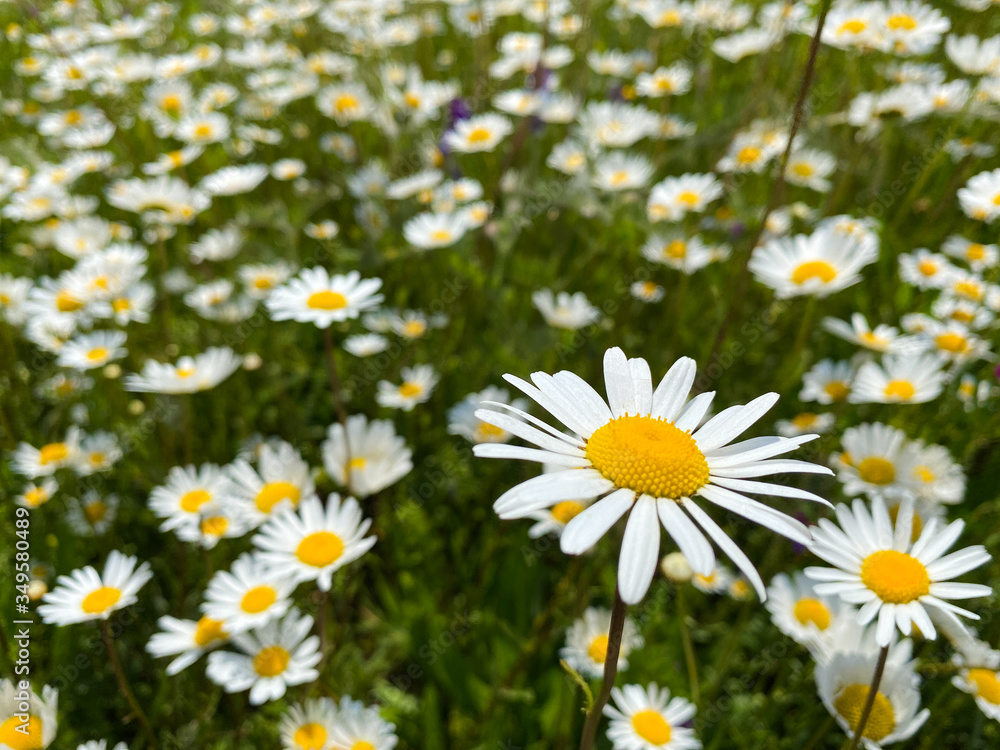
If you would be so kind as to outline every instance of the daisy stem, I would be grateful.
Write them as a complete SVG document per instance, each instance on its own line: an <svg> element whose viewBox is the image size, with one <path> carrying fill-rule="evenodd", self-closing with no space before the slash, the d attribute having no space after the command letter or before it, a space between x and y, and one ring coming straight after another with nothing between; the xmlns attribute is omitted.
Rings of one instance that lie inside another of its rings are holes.
<svg viewBox="0 0 1000 750"><path fill-rule="evenodd" d="M677 600L680 631L683 646L691 693L692 700L695 705L700 704L700 688L696 658L688 622L688 609L686 604L685 587L680 585L677 590Z"/></svg>
<svg viewBox="0 0 1000 750"><path fill-rule="evenodd" d="M627 605L622 600L617 586L616 588L609 632L609 638L605 661L603 678L601 690L588 714L581 738L579 750L592 750L603 710L609 699L615 680L624 626Z"/></svg>
<svg viewBox="0 0 1000 750"><path fill-rule="evenodd" d="M847 745L845 750L855 750L859 744L864 732L867 722L875 701L882 678L890 646L882 646L872 679L871 685L857 725L855 729L853 737Z"/></svg>
<svg viewBox="0 0 1000 750"><path fill-rule="evenodd" d="M115 648L108 620L100 620L100 629L112 669L115 675L119 688L126 699L133 713L137 718L149 740L150 747L155 749L157 745L156 736L147 716L138 703L125 676Z"/></svg>
<svg viewBox="0 0 1000 750"><path fill-rule="evenodd" d="M346 430L347 414L341 396L339 378L337 372L333 349L332 335L330 327L323 329L324 335L324 342L330 388L333 396L338 419L344 427L346 437Z"/></svg>
<svg viewBox="0 0 1000 750"><path fill-rule="evenodd" d="M804 747L803 750L814 750L828 733L834 724L835 719L833 715L829 715L826 720L822 723Z"/></svg>

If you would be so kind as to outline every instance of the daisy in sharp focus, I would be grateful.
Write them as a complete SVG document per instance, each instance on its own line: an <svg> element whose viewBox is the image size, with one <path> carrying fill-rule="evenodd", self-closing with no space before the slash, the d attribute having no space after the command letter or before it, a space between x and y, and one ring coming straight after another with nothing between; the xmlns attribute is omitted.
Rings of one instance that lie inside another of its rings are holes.
<svg viewBox="0 0 1000 750"><path fill-rule="evenodd" d="M202 610L208 617L223 622L224 629L230 633L238 633L261 626L273 619L284 616L291 604L290 595L295 587L295 580L285 575L277 575L252 554L243 554L233 562L229 571L218 571L212 577L205 592Z"/></svg>
<svg viewBox="0 0 1000 750"><path fill-rule="evenodd" d="M379 278L363 279L357 271L352 271L345 275L330 275L322 266L302 270L298 275L273 291L265 302L272 319L314 323L319 328L327 328L334 322L357 318L361 312L378 306L383 300L382 295L377 293L383 282Z"/></svg>
<svg viewBox="0 0 1000 750"><path fill-rule="evenodd" d="M293 609L282 619L270 621L262 627L232 637L232 644L242 652L214 651L209 656L206 676L230 694L250 689L249 702L254 706L283 697L288 686L300 685L318 679L319 673L315 668L322 658L319 648L319 636L308 636L313 626L313 618Z"/></svg>
<svg viewBox="0 0 1000 750"><path fill-rule="evenodd" d="M146 651L155 658L170 656L176 657L167 665L165 672L169 677L177 674L193 664L204 654L216 647L228 643L229 637L222 621L205 616L196 621L182 620L169 616L163 616L158 621L159 631L151 636L146 645Z"/></svg>
<svg viewBox="0 0 1000 750"><path fill-rule="evenodd" d="M603 674L609 642L612 614L610 610L602 608L588 607L580 618L575 621L566 631L566 645L560 649L559 658L565 661L576 671L588 679L599 679ZM643 648L644 641L632 619L626 617L624 625L617 665L618 672L628 669L628 657L631 652Z"/></svg>
<svg viewBox="0 0 1000 750"><path fill-rule="evenodd" d="M402 438L396 434L393 423L389 420L368 420L366 416L359 414L348 417L346 428L337 421L328 427L327 438L321 445L324 468L332 479L355 496L363 499L393 484L412 470L412 453Z"/></svg>
<svg viewBox="0 0 1000 750"><path fill-rule="evenodd" d="M671 698L670 690L651 683L645 687L638 685L626 685L612 690L611 697L614 704L603 707L604 715L610 719L607 735L615 750L695 750L703 746L694 734L694 730L685 725L691 722L695 714L695 706L689 701L680 697Z"/></svg>
<svg viewBox="0 0 1000 750"><path fill-rule="evenodd" d="M60 576L54 589L43 597L43 604L36 610L43 621L49 624L64 625L99 619L108 619L112 613L137 602L136 594L152 576L148 563L137 564L137 558L127 556L115 550L108 557L101 575L91 566L76 570L69 575Z"/></svg>
<svg viewBox="0 0 1000 750"><path fill-rule="evenodd" d="M816 437L811 435L794 438L760 437L730 445L731 441L757 421L777 401L777 394L765 394L747 405L728 408L702 424L715 393L704 393L686 401L697 371L693 359L678 359L654 391L648 363L639 358L628 360L620 348L607 350L604 365L608 402L574 373L532 374L534 385L508 374L504 378L542 406L581 438L564 434L514 407L482 408L475 415L539 447L531 448L502 444L476 445L474 454L481 457L522 459L562 465L577 471L544 474L516 486L499 497L493 507L502 519L519 518L567 499L602 498L575 517L565 528L560 545L566 554L580 554L593 546L621 517L628 515L619 561L618 582L622 600L629 605L641 600L650 584L659 556L661 523L698 573L707 574L714 568L715 554L707 538L711 538L752 582L762 600L767 597L762 581L747 556L691 497L697 495L720 507L805 544L811 539L802 523L741 493L745 492L826 502L811 492L755 480L778 472L831 473L827 468L806 462L775 458Z"/></svg>
<svg viewBox="0 0 1000 750"><path fill-rule="evenodd" d="M303 500L297 512L287 512L270 518L253 538L252 543L260 550L259 559L276 573L290 577L297 582L315 580L321 590L328 591L331 587L333 572L363 556L375 543L377 538L364 536L372 524L371 519L363 519L361 509L354 497L347 497L342 501L340 495L333 493L328 497L325 505L315 496Z"/></svg>
<svg viewBox="0 0 1000 750"><path fill-rule="evenodd" d="M398 386L385 380L379 381L376 396L376 401L380 406L410 411L418 404L426 402L430 397L439 379L432 365L424 364L411 367L403 367L401 371L402 383Z"/></svg>
<svg viewBox="0 0 1000 750"><path fill-rule="evenodd" d="M912 542L913 508L910 498L903 498L894 524L880 496L872 499L871 512L863 501L855 500L852 508L842 504L835 509L840 526L822 518L814 529L809 551L836 567L832 568L810 567L804 573L815 582L816 593L837 595L845 601L861 607L857 616L859 623L866 624L877 618L876 642L883 647L890 643L896 628L906 637L916 625L925 639L934 639L937 632L926 608L935 608L938 615L954 621L957 615L979 620L975 614L945 600L989 596L993 591L990 587L977 584L959 583L950 580L988 562L991 558L983 546L968 547L947 555L943 554L956 542L964 527L964 521L958 519L942 529L935 519L928 522L917 540Z"/></svg>

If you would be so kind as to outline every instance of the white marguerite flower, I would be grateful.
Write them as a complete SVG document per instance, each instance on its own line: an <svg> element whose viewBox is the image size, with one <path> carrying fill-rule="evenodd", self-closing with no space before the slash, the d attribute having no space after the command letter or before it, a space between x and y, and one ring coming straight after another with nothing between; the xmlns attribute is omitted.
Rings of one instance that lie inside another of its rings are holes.
<svg viewBox="0 0 1000 750"><path fill-rule="evenodd" d="M321 446L324 468L334 481L354 495L363 499L393 484L412 470L412 453L402 438L396 434L393 423L389 420L369 420L362 414L348 416L346 428L337 421L328 427L327 438Z"/></svg>
<svg viewBox="0 0 1000 750"><path fill-rule="evenodd" d="M333 323L356 318L364 311L378 306L384 297L377 293L383 283L380 278L363 279L356 270L344 275L330 275L324 267L305 269L281 286L275 288L265 302L272 319L279 321L292 320L299 322L312 322L319 328L327 328Z"/></svg>
<svg viewBox="0 0 1000 750"><path fill-rule="evenodd" d="M55 739L58 726L57 710L58 706L58 691L50 686L44 686L41 697L29 688L25 699L17 683L9 679L2 679L0 683L0 748L14 750L30 750L47 748ZM21 704L27 702L28 710L23 712ZM23 716L27 713L27 723Z"/></svg>
<svg viewBox="0 0 1000 750"><path fill-rule="evenodd" d="M189 356L181 357L176 364L162 363L152 360L146 361L140 374L131 374L125 377L124 386L127 391L175 394L186 394L212 389L241 367L242 359L229 347L211 347L205 351L193 357Z"/></svg>
<svg viewBox="0 0 1000 750"><path fill-rule="evenodd" d="M686 726L695 715L695 706L689 701L680 697L671 697L670 689L651 683L645 687L635 684L613 689L611 695L613 703L605 706L603 712L610 720L607 735L615 750L695 750L702 747L701 742L694 736L694 730Z"/></svg>
<svg viewBox="0 0 1000 750"><path fill-rule="evenodd" d="M566 644L560 649L559 657L566 662L576 671L588 679L596 679L602 676L608 648L612 614L610 610L604 608L588 607L581 618L577 619L566 631ZM631 652L643 648L644 641L632 619L625 617L617 666L618 672L628 669L628 657Z"/></svg>
<svg viewBox="0 0 1000 750"><path fill-rule="evenodd" d="M138 592L152 576L148 563L137 564L137 558L124 555L116 550L109 554L103 571L100 575L91 565L59 577L55 588L43 596L43 604L38 607L38 613L47 624L64 625L99 619L108 619L112 613L136 602Z"/></svg>
<svg viewBox="0 0 1000 750"><path fill-rule="evenodd" d="M590 303L583 292L570 293L566 292L553 293L549 288L536 291L532 295L532 300L535 306L541 313L547 324L553 327L574 330L581 328L597 321L601 316L600 310Z"/></svg>
<svg viewBox="0 0 1000 750"><path fill-rule="evenodd" d="M205 616L196 621L182 620L169 616L163 616L158 621L159 631L153 635L147 643L146 651L154 657L159 658L170 656L176 657L167 666L165 672L169 677L177 674L193 664L204 654L216 647L228 643L229 637L222 621Z"/></svg>

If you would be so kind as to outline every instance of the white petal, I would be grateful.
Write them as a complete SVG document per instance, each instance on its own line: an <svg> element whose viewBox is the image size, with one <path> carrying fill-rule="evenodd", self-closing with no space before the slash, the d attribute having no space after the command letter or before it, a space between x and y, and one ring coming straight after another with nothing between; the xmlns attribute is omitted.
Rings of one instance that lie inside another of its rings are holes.
<svg viewBox="0 0 1000 750"><path fill-rule="evenodd" d="M594 546L597 542L632 506L635 495L634 491L622 488L597 501L570 520L561 534L560 547L565 554L579 555Z"/></svg>
<svg viewBox="0 0 1000 750"><path fill-rule="evenodd" d="M742 551L724 532L707 513L690 500L682 500L681 504L695 520L708 534L719 548L728 556L753 585L761 601L765 601L767 597L766 589L758 573L748 558Z"/></svg>
<svg viewBox="0 0 1000 750"><path fill-rule="evenodd" d="M736 491L780 497L784 497L807 500L820 503L832 508L832 504L823 498L805 490L763 482L758 482L735 478L719 477L713 477L713 483Z"/></svg>
<svg viewBox="0 0 1000 750"><path fill-rule="evenodd" d="M636 415L638 411L635 402L631 371L625 353L618 347L614 347L607 350L604 357L604 376L609 405L613 416L617 418L626 414Z"/></svg>
<svg viewBox="0 0 1000 750"><path fill-rule="evenodd" d="M932 581L941 581L959 576L990 561L991 557L982 545L977 545L962 549L940 558L926 566Z"/></svg>
<svg viewBox="0 0 1000 750"><path fill-rule="evenodd" d="M493 425L543 449L576 457L582 457L585 453L579 448L572 445L566 441L544 433L514 416L486 409L479 409L475 411L475 416L483 422Z"/></svg>
<svg viewBox="0 0 1000 750"><path fill-rule="evenodd" d="M568 408L559 400L554 398L527 382L513 375L506 374L503 376L506 381L526 394L556 418L570 429L585 437L589 437L596 427L589 428L586 420L577 415L576 411Z"/></svg>
<svg viewBox="0 0 1000 750"><path fill-rule="evenodd" d="M721 487L706 485L699 490L699 494L715 504L733 512L806 546L812 542L812 538L806 526L797 520L763 504Z"/></svg>
<svg viewBox="0 0 1000 750"><path fill-rule="evenodd" d="M680 508L675 501L668 499L658 499L657 504L658 514L663 525L680 550L684 554L693 571L707 577L711 574L715 565L715 556L711 546L703 534Z"/></svg>
<svg viewBox="0 0 1000 750"><path fill-rule="evenodd" d="M878 622L876 628L876 641L879 646L886 646L890 644L895 626L895 604L883 603L879 613Z"/></svg>
<svg viewBox="0 0 1000 750"><path fill-rule="evenodd" d="M700 394L691 399L683 409L680 415L674 422L675 426L682 431L694 431L701 422L711 405L715 392L713 391Z"/></svg>
<svg viewBox="0 0 1000 750"><path fill-rule="evenodd" d="M579 469L541 475L525 481L509 490L499 497L494 504L494 510L504 520L522 517L533 511L552 506L563 500L580 500L589 499L610 491L614 484L592 469Z"/></svg>
<svg viewBox="0 0 1000 750"><path fill-rule="evenodd" d="M992 588L986 585L955 582L944 582L940 583L931 583L929 592L932 596L943 599L965 599L990 596L993 592Z"/></svg>
<svg viewBox="0 0 1000 750"><path fill-rule="evenodd" d="M632 358L628 362L632 380L634 405L639 415L649 415L652 408L652 382L650 369L648 363L643 358Z"/></svg>
<svg viewBox="0 0 1000 750"><path fill-rule="evenodd" d="M694 360L688 357L682 357L674 363L660 382L653 395L651 412L651 416L662 418L669 421L674 421L680 413L692 386L696 375L696 365Z"/></svg>
<svg viewBox="0 0 1000 750"><path fill-rule="evenodd" d="M475 456L489 458L518 459L553 464L570 468L583 468L591 465L589 459L519 446L497 443L484 443L473 446L473 452Z"/></svg>
<svg viewBox="0 0 1000 750"><path fill-rule="evenodd" d="M630 513L623 538L618 573L619 594L626 604L634 604L640 602L648 589L653 577L659 557L660 527L657 517L656 503L651 497L643 495L639 498Z"/></svg>
<svg viewBox="0 0 1000 750"><path fill-rule="evenodd" d="M728 443L758 421L774 404L778 399L778 393L767 393L742 406L735 406L724 410L711 419L693 435L700 448L703 452L718 448Z"/></svg>

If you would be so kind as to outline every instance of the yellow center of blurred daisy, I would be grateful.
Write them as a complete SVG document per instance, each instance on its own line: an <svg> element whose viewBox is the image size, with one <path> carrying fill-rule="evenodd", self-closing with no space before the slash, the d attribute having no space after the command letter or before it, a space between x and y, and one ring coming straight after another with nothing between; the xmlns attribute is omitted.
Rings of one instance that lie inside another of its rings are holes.
<svg viewBox="0 0 1000 750"><path fill-rule="evenodd" d="M421 393L423 389L420 385L412 382L404 382L398 389L399 395L403 397L412 397Z"/></svg>
<svg viewBox="0 0 1000 750"><path fill-rule="evenodd" d="M284 672L290 659L290 654L286 649L277 645L264 648L253 659L253 666L258 675L265 677L274 677Z"/></svg>
<svg viewBox="0 0 1000 750"><path fill-rule="evenodd" d="M861 567L861 581L885 602L895 604L904 604L915 600L929 593L930 579L926 568L920 561L908 554L894 550L882 550L866 556Z"/></svg>
<svg viewBox="0 0 1000 750"><path fill-rule="evenodd" d="M302 750L323 750L326 744L327 736L327 732L323 726L315 722L311 722L303 725L293 734L293 741L296 746Z"/></svg>
<svg viewBox="0 0 1000 750"><path fill-rule="evenodd" d="M296 551L296 557L304 564L319 568L325 567L335 561L343 554L344 548L342 540L334 533L327 531L319 531L304 537L298 545Z"/></svg>
<svg viewBox="0 0 1000 750"><path fill-rule="evenodd" d="M48 497L48 493L41 487L35 487L25 492L24 497L27 504L32 507L35 507L47 501Z"/></svg>
<svg viewBox="0 0 1000 750"><path fill-rule="evenodd" d="M86 356L89 361L98 361L107 358L109 353L107 348L103 347L95 347L88 352Z"/></svg>
<svg viewBox="0 0 1000 750"><path fill-rule="evenodd" d="M588 648L587 654L595 663L602 664L605 662L609 641L609 635L597 635L591 642Z"/></svg>
<svg viewBox="0 0 1000 750"><path fill-rule="evenodd" d="M208 502L212 498L206 490L200 489L187 492L181 497L180 506L183 510L189 513L197 512L201 506Z"/></svg>
<svg viewBox="0 0 1000 750"><path fill-rule="evenodd" d="M352 458L348 463L347 466L348 469L354 469L361 470L365 468L367 464L367 460L363 457Z"/></svg>
<svg viewBox="0 0 1000 750"><path fill-rule="evenodd" d="M107 513L107 507L105 503L101 501L93 501L83 506L83 512L88 522L92 524L95 524L103 520Z"/></svg>
<svg viewBox="0 0 1000 750"><path fill-rule="evenodd" d="M0 744L15 750L40 750L43 746L42 722L39 717L29 715L26 730L24 722L16 716L12 716L0 724Z"/></svg>
<svg viewBox="0 0 1000 750"><path fill-rule="evenodd" d="M866 23L859 19L853 19L846 22L839 27L838 33L843 33L845 32L855 34L860 33L866 29Z"/></svg>
<svg viewBox="0 0 1000 750"><path fill-rule="evenodd" d="M671 727L658 711L647 709L634 714L631 720L634 731L644 740L654 745L663 745L669 742L671 738Z"/></svg>
<svg viewBox="0 0 1000 750"><path fill-rule="evenodd" d="M676 259L683 259L686 255L687 246L683 240L674 240L664 246L664 254L668 257Z"/></svg>
<svg viewBox="0 0 1000 750"><path fill-rule="evenodd" d="M917 27L917 22L910 16L906 14L896 14L889 17L887 24L888 28L895 30L911 30Z"/></svg>
<svg viewBox="0 0 1000 750"><path fill-rule="evenodd" d="M194 635L194 641L199 647L204 647L218 640L225 639L227 635L223 627L223 621L214 619L207 617L203 617L198 621Z"/></svg>
<svg viewBox="0 0 1000 750"><path fill-rule="evenodd" d="M862 737L878 742L892 733L895 728L895 716L892 704L882 692L877 692ZM855 684L846 687L834 701L834 706L837 711L848 723L852 731L856 729L869 693L869 685Z"/></svg>
<svg viewBox="0 0 1000 750"><path fill-rule="evenodd" d="M119 601L122 592L118 589L113 587L102 587L93 591L86 596L81 603L81 609L88 614L92 614L103 613Z"/></svg>
<svg viewBox="0 0 1000 750"><path fill-rule="evenodd" d="M225 516L220 515L206 518L201 522L200 528L202 533L207 536L222 536L228 528L229 524L229 519Z"/></svg>
<svg viewBox="0 0 1000 750"><path fill-rule="evenodd" d="M845 399L849 392L849 387L842 381L831 381L824 386L824 391L829 397L835 401L841 401Z"/></svg>
<svg viewBox="0 0 1000 750"><path fill-rule="evenodd" d="M982 287L975 282L967 281L959 281L953 285L953 291L958 295L971 300L977 301L981 299L983 295Z"/></svg>
<svg viewBox="0 0 1000 750"><path fill-rule="evenodd" d="M800 624L805 625L811 623L816 626L819 630L824 631L829 627L831 620L831 615L829 609L819 600L812 598L804 598L796 602L794 609L794 615L796 619Z"/></svg>
<svg viewBox="0 0 1000 750"><path fill-rule="evenodd" d="M199 124L194 130L194 136L198 138L206 138L212 135L213 131L212 127L207 124Z"/></svg>
<svg viewBox="0 0 1000 750"><path fill-rule="evenodd" d="M431 237L435 241L444 242L450 240L452 236L451 232L445 229L439 229L432 232Z"/></svg>
<svg viewBox="0 0 1000 750"><path fill-rule="evenodd" d="M866 457L858 464L857 469L862 480L871 484L882 485L891 484L895 479L895 467L889 460L879 457Z"/></svg>
<svg viewBox="0 0 1000 750"><path fill-rule="evenodd" d="M357 108L359 103L358 99L355 96L347 94L343 94L338 96L335 102L335 107L338 112L342 112Z"/></svg>
<svg viewBox="0 0 1000 750"><path fill-rule="evenodd" d="M797 175L803 177L810 177L813 173L813 168L808 163L800 162L793 166L792 171Z"/></svg>
<svg viewBox="0 0 1000 750"><path fill-rule="evenodd" d="M797 266L793 272L791 278L793 283L800 285L812 279L818 279L825 283L831 282L837 275L836 269L830 264L824 261L807 261Z"/></svg>
<svg viewBox="0 0 1000 750"><path fill-rule="evenodd" d="M816 422L817 416L815 413L805 412L797 415L791 420L792 424L799 429L804 429L809 427Z"/></svg>
<svg viewBox="0 0 1000 750"><path fill-rule="evenodd" d="M469 133L467 138L469 143L477 143L489 140L491 134L489 130L485 128L480 127L474 129Z"/></svg>
<svg viewBox="0 0 1000 750"><path fill-rule="evenodd" d="M312 293L306 302L307 306L314 309L327 310L334 310L341 309L347 306L347 300L342 294L328 290Z"/></svg>
<svg viewBox="0 0 1000 750"><path fill-rule="evenodd" d="M277 599L275 590L271 586L265 585L261 585L248 590L243 597L240 604L242 611L249 614L257 614L267 609L273 605Z"/></svg>
<svg viewBox="0 0 1000 750"><path fill-rule="evenodd" d="M52 443L42 447L39 452L39 461L42 466L47 465L51 463L58 462L66 459L69 453L67 446L63 443Z"/></svg>
<svg viewBox="0 0 1000 750"><path fill-rule="evenodd" d="M968 260L975 261L983 260L985 253L985 248L982 244L976 243L971 243L966 250L966 256Z"/></svg>
<svg viewBox="0 0 1000 750"><path fill-rule="evenodd" d="M1000 705L1000 681L996 672L987 669L977 668L968 670L968 680L976 686L978 696L990 703L996 705Z"/></svg>
<svg viewBox="0 0 1000 750"><path fill-rule="evenodd" d="M690 206L695 206L698 202L699 198L698 194L692 191L682 191L677 197L677 202Z"/></svg>
<svg viewBox="0 0 1000 750"><path fill-rule="evenodd" d="M561 524L566 524L584 510L582 503L574 501L562 501L553 506L551 512L554 519Z"/></svg>
<svg viewBox="0 0 1000 750"><path fill-rule="evenodd" d="M754 147L744 147L739 152L737 156L737 162L741 164L749 164L754 162L761 156L761 149Z"/></svg>
<svg viewBox="0 0 1000 750"><path fill-rule="evenodd" d="M884 393L886 397L893 398L900 400L911 400L915 394L915 388L911 383L905 380L895 380L889 382L884 389Z"/></svg>
<svg viewBox="0 0 1000 750"><path fill-rule="evenodd" d="M300 498L300 490L294 485L288 482L277 481L265 484L258 493L255 499L256 508L264 513L270 513L275 505L285 500L290 500L293 505L297 505Z"/></svg>
<svg viewBox="0 0 1000 750"><path fill-rule="evenodd" d="M673 423L658 418L626 415L612 420L595 431L587 442L586 455L596 470L616 485L658 498L677 499L690 496L708 482L709 472L707 461L689 432L680 431Z"/></svg>
<svg viewBox="0 0 1000 750"><path fill-rule="evenodd" d="M934 262L925 260L918 265L919 272L925 276L934 276L937 272L937 266Z"/></svg>
<svg viewBox="0 0 1000 750"><path fill-rule="evenodd" d="M375 746L366 741L358 741L352 746L350 750L375 750Z"/></svg>
<svg viewBox="0 0 1000 750"><path fill-rule="evenodd" d="M946 333L938 335L935 339L935 343L939 349L954 353L961 353L966 347L966 341L965 337L957 333Z"/></svg>

